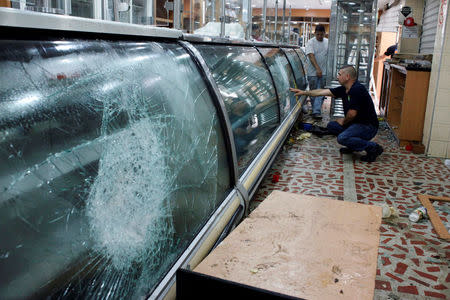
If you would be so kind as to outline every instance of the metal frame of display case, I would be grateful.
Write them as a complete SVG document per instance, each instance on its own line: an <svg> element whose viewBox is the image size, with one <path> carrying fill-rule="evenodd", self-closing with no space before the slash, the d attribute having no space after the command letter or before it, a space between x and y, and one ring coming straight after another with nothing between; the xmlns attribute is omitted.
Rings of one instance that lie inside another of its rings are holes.
<svg viewBox="0 0 450 300"><path fill-rule="evenodd" d="M48 39L55 37L65 38L70 37L93 39L104 38L110 40L170 41L178 43L185 49L196 64L200 73L206 83L219 116L224 135L231 172L231 190L224 200L207 221L186 250L181 255L148 297L152 299L160 299L171 293L175 279L175 271L181 267L186 268L195 267L207 254L231 229L244 215L250 200L264 176L270 167L300 112L300 105L297 104L280 124L243 174L238 179L237 162L231 125L220 93L205 62L197 50L191 45L192 41L231 45L243 45L255 47L262 47L281 48L278 44L254 43L247 41L238 41L220 38L202 37L191 35L184 35L178 30L150 27L114 22L30 12L7 8L0 8L0 32L9 40L19 39L24 35L28 35L27 39L36 39L41 37ZM293 48L302 63L303 61L298 53L299 47L285 44L281 46L285 48ZM266 64L269 73L273 80L272 74ZM39 35L33 35L38 31Z"/></svg>
<svg viewBox="0 0 450 300"><path fill-rule="evenodd" d="M333 0L331 8L327 71L327 77L326 86L335 86L339 85L336 79L337 72L342 66L350 64L356 68L360 82L369 89L375 43L376 33L377 11L377 5L376 1L368 0ZM356 27L356 31L349 31L349 25ZM364 24L368 25L370 31L362 31L366 27ZM357 43L351 43L350 37L356 39ZM357 22L350 23L352 19L358 18ZM363 37L366 37L367 43L362 43ZM368 52L366 56L361 55L362 51ZM349 63L350 59L354 60L354 63ZM365 72L365 77L360 76ZM360 61L365 60L365 62Z"/></svg>

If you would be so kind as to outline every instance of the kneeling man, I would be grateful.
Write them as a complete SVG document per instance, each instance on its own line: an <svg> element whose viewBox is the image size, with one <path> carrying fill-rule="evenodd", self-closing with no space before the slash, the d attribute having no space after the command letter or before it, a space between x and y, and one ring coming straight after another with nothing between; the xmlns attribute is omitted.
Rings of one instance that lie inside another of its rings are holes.
<svg viewBox="0 0 450 300"><path fill-rule="evenodd" d="M291 88L290 90L297 96L305 95L310 96L332 96L338 98L342 98L345 117L329 122L327 126L328 132L337 136L338 143L346 147L340 149L340 152L349 154L355 151L366 151L367 154L360 159L364 161L373 162L383 152L383 148L375 142L370 141L377 133L379 124L372 99L366 88L362 84L358 82L356 70L353 66L344 66L338 73L337 79L342 86L330 89L320 89L305 91Z"/></svg>

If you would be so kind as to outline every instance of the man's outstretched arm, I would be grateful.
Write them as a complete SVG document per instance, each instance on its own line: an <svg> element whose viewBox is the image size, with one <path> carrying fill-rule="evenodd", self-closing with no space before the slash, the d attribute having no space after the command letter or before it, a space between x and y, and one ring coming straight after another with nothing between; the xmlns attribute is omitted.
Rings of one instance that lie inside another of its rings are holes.
<svg viewBox="0 0 450 300"><path fill-rule="evenodd" d="M303 96L303 95L315 97L318 96L333 96L332 91L331 93L330 89L324 89L306 90L299 90L301 89L290 88L290 91L295 93L295 96Z"/></svg>

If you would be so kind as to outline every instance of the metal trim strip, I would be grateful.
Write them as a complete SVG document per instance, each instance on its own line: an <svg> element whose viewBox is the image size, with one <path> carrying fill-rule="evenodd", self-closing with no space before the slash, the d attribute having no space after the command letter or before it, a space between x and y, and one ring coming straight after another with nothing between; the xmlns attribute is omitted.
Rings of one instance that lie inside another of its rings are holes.
<svg viewBox="0 0 450 300"><path fill-rule="evenodd" d="M272 44L264 42L256 41L251 41L240 39L234 39L217 36L206 36L194 34L189 34L183 33L182 40L195 43L205 43L233 45L251 46L260 47L272 47L297 48L301 48L298 46L286 44Z"/></svg>
<svg viewBox="0 0 450 300"><path fill-rule="evenodd" d="M247 213L249 206L249 201L250 201L247 189L244 186L239 180L236 184L236 188L242 197L243 203L240 203L243 205L244 209L244 214L247 215Z"/></svg>

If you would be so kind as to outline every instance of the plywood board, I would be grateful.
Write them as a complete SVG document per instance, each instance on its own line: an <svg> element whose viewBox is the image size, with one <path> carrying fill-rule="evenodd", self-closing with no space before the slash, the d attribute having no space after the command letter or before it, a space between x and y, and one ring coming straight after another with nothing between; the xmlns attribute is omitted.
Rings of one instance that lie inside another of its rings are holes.
<svg viewBox="0 0 450 300"><path fill-rule="evenodd" d="M432 204L431 201L441 201L450 202L450 198L448 197L440 197L420 194L419 193L418 197L420 201L427 210L427 213L430 220L433 226L439 237L439 238L444 239L450 241L450 234L441 220L435 209Z"/></svg>
<svg viewBox="0 0 450 300"><path fill-rule="evenodd" d="M293 296L309 299L373 299L374 292L381 219L382 211L380 207L296 194L275 191L261 204L207 257L197 267L195 271L217 277Z"/></svg>

